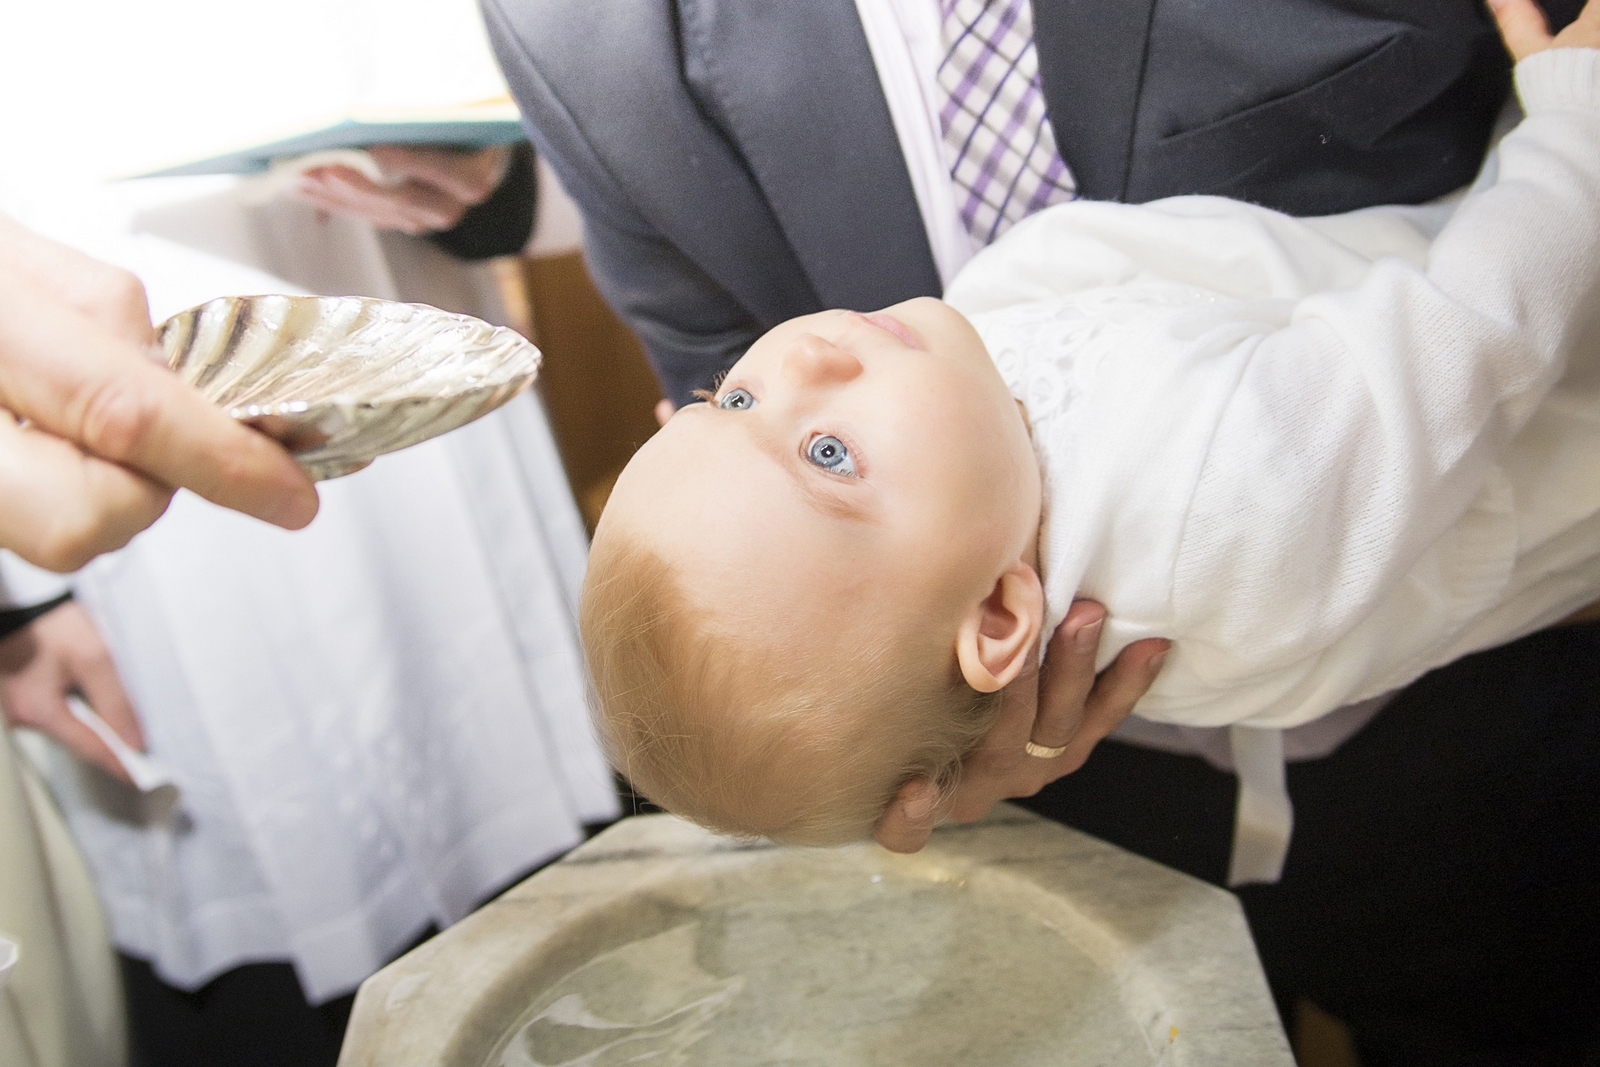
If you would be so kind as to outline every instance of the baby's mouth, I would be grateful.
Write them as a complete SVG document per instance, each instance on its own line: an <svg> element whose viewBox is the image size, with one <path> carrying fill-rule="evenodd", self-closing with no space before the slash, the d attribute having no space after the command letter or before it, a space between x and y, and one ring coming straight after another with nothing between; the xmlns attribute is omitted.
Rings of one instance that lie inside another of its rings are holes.
<svg viewBox="0 0 1600 1067"><path fill-rule="evenodd" d="M913 349L924 351L927 350L921 339L909 326L892 316L882 312L856 314L873 325L890 333Z"/></svg>

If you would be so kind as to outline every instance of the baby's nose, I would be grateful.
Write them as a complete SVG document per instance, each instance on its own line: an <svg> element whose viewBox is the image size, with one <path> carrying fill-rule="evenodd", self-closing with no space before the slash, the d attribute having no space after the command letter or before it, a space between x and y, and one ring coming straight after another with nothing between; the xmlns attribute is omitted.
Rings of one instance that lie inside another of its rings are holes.
<svg viewBox="0 0 1600 1067"><path fill-rule="evenodd" d="M784 372L798 383L808 385L838 384L852 380L863 372L861 361L853 354L814 334L806 334L796 339L786 354Z"/></svg>

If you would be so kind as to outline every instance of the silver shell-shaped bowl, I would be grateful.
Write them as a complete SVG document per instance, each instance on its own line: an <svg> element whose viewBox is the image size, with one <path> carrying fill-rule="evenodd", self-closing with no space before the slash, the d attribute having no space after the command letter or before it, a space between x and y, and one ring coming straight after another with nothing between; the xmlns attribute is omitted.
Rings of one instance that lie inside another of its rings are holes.
<svg viewBox="0 0 1600 1067"><path fill-rule="evenodd" d="M160 327L159 340L169 367L234 418L251 423L284 443L314 480L330 479L358 470L379 455L405 448L467 424L505 403L535 380L541 360L540 351L515 331L427 306L362 298L271 295L220 298L171 317Z"/></svg>

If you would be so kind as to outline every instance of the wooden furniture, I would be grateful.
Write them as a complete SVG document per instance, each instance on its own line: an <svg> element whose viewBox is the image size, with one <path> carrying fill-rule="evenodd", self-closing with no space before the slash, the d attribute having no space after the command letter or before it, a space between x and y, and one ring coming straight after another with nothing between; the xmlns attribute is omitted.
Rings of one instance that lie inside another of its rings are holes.
<svg viewBox="0 0 1600 1067"><path fill-rule="evenodd" d="M540 385L572 490L591 534L618 475L634 451L658 428L653 409L662 396L641 346L628 327L611 311L589 277L581 252L511 259L502 286L513 317L545 353Z"/></svg>

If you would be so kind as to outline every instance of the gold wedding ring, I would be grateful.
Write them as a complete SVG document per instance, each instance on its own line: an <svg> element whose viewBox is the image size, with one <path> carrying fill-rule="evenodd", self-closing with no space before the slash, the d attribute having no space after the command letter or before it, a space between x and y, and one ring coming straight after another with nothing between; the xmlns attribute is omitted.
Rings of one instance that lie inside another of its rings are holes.
<svg viewBox="0 0 1600 1067"><path fill-rule="evenodd" d="M1040 745L1030 740L1025 745L1025 750L1028 755L1043 759L1052 759L1060 756L1067 750L1067 745L1052 747Z"/></svg>

